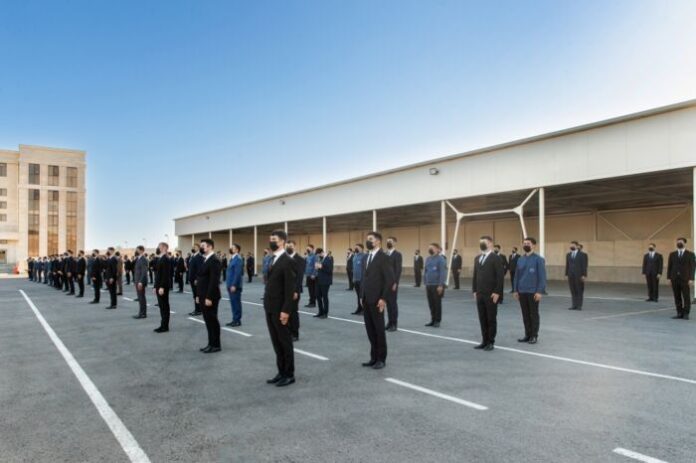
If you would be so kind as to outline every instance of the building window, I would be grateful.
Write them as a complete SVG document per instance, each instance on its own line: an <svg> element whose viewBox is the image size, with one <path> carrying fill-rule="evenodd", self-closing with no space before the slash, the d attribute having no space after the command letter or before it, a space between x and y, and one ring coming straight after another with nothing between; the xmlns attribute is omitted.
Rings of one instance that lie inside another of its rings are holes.
<svg viewBox="0 0 696 463"><path fill-rule="evenodd" d="M67 249L71 249L73 250L77 249L77 192L67 192L66 211L66 241Z"/></svg>
<svg viewBox="0 0 696 463"><path fill-rule="evenodd" d="M7 209L7 202L5 201L0 201L0 209Z"/></svg>
<svg viewBox="0 0 696 463"><path fill-rule="evenodd" d="M40 214L39 204L40 202L40 190L36 189L29 190L28 213L28 252L29 256L37 256L39 253L39 236Z"/></svg>
<svg viewBox="0 0 696 463"><path fill-rule="evenodd" d="M5 163L0 163L0 177L7 177L7 164Z"/></svg>
<svg viewBox="0 0 696 463"><path fill-rule="evenodd" d="M29 164L29 179L28 183L34 185L39 185L40 183L40 165L38 164Z"/></svg>
<svg viewBox="0 0 696 463"><path fill-rule="evenodd" d="M0 188L0 196L4 197L7 196L7 189L5 188Z"/></svg>
<svg viewBox="0 0 696 463"><path fill-rule="evenodd" d="M77 168L73 167L68 167L67 170L67 187L77 188Z"/></svg>
<svg viewBox="0 0 696 463"><path fill-rule="evenodd" d="M59 207L59 191L49 191L48 194L47 235L48 241L48 254L51 255L58 254L58 236L59 214L58 215Z"/></svg>
<svg viewBox="0 0 696 463"><path fill-rule="evenodd" d="M59 186L59 180L60 170L59 166L55 166L49 165L48 168L48 185L51 186Z"/></svg>
<svg viewBox="0 0 696 463"><path fill-rule="evenodd" d="M7 220L7 214L0 214L0 222L6 222Z"/></svg>

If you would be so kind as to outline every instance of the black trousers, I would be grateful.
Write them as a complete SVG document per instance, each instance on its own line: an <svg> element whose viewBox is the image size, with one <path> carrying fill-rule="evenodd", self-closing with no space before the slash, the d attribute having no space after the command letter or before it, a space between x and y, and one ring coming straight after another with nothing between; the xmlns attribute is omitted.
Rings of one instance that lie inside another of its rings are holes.
<svg viewBox="0 0 696 463"><path fill-rule="evenodd" d="M454 279L455 287L454 289L460 289L460 276L461 270L457 269L458 270L452 270L452 274Z"/></svg>
<svg viewBox="0 0 696 463"><path fill-rule="evenodd" d="M364 311L363 313L367 335L371 346L370 353L370 361L375 362L380 361L385 363L387 355L387 348L385 328L385 321L384 312L380 312L377 307L377 302L370 302L363 300L363 305Z"/></svg>
<svg viewBox="0 0 696 463"><path fill-rule="evenodd" d="M194 312L200 312L200 304L196 303L197 286L195 283L191 282L191 291L193 295L194 305Z"/></svg>
<svg viewBox="0 0 696 463"><path fill-rule="evenodd" d="M70 280L67 276L66 274L63 278L63 291L68 292L69 290L69 281L67 280Z"/></svg>
<svg viewBox="0 0 696 463"><path fill-rule="evenodd" d="M427 299L431 315L431 321L439 323L441 322L442 314L442 300L444 293L444 288L441 296L437 291L438 285L426 285L426 291Z"/></svg>
<svg viewBox="0 0 696 463"><path fill-rule="evenodd" d="M176 281L178 285L179 291L179 292L183 292L184 284L183 273L177 273L176 276Z"/></svg>
<svg viewBox="0 0 696 463"><path fill-rule="evenodd" d="M657 302L659 294L659 279L656 274L651 275L645 274L648 292L648 298Z"/></svg>
<svg viewBox="0 0 696 463"><path fill-rule="evenodd" d="M482 336L482 342L485 344L494 344L497 331L497 303L494 303L490 294L485 294L477 293L476 298L479 319Z"/></svg>
<svg viewBox="0 0 696 463"><path fill-rule="evenodd" d="M422 286L421 285L422 279L422 270L419 269L414 271L415 282L415 286L418 287Z"/></svg>
<svg viewBox="0 0 696 463"><path fill-rule="evenodd" d="M581 309L583 305L584 287L584 282L580 276L570 276L569 274L568 279L572 300L572 307L579 309Z"/></svg>
<svg viewBox="0 0 696 463"><path fill-rule="evenodd" d="M73 276L72 275L68 277L68 283L70 295L75 293L75 280Z"/></svg>
<svg viewBox="0 0 696 463"><path fill-rule="evenodd" d="M199 304L203 312L203 316L208 334L208 345L212 347L221 347L220 342L220 324L218 318L218 306L219 300L212 300L212 306L206 306L204 300L199 299ZM167 311L168 309L168 299L167 301ZM162 313L162 309L160 306L160 310Z"/></svg>
<svg viewBox="0 0 696 463"><path fill-rule="evenodd" d="M319 309L319 314L328 315L329 309L329 300L328 296L330 285L317 285L318 292L317 296L317 301Z"/></svg>
<svg viewBox="0 0 696 463"><path fill-rule="evenodd" d="M79 291L79 296L84 296L84 287L85 289L84 282L84 276L79 276L78 275L77 280Z"/></svg>
<svg viewBox="0 0 696 463"><path fill-rule="evenodd" d="M690 312L691 301L690 288L687 281L683 280L671 280L675 303L675 304L678 315L688 315Z"/></svg>
<svg viewBox="0 0 696 463"><path fill-rule="evenodd" d="M354 288L353 276L353 272L352 271L348 271L347 273L349 284L349 290L353 290Z"/></svg>
<svg viewBox="0 0 696 463"><path fill-rule="evenodd" d="M387 326L398 326L398 285L396 291L389 291L389 295L386 302L387 304L388 321Z"/></svg>
<svg viewBox="0 0 696 463"><path fill-rule="evenodd" d="M130 271L127 271L125 272L126 276L126 284L129 285L130 285L131 278L131 274Z"/></svg>
<svg viewBox="0 0 696 463"><path fill-rule="evenodd" d="M100 301L101 287L102 283L101 280L97 279L98 280L93 280L94 298L95 303Z"/></svg>
<svg viewBox="0 0 696 463"><path fill-rule="evenodd" d="M150 284L151 283L152 285L153 281L153 272L152 270L148 270Z"/></svg>
<svg viewBox="0 0 696 463"><path fill-rule="evenodd" d="M290 329L288 325L283 325L280 321L280 314L277 312L266 312L266 319L270 337L276 356L277 369L279 374L285 377L294 377L294 353Z"/></svg>
<svg viewBox="0 0 696 463"><path fill-rule="evenodd" d="M356 311L359 311L358 312L362 311L362 307L360 298L361 282L362 281L354 281L354 289L356 294L357 302Z"/></svg>
<svg viewBox="0 0 696 463"><path fill-rule="evenodd" d="M248 280L249 284L250 283L252 282L253 272L253 268L247 268Z"/></svg>
<svg viewBox="0 0 696 463"><path fill-rule="evenodd" d="M308 277L306 279L306 287L308 288L309 296L309 304L311 305L316 304L316 279L315 279Z"/></svg>
<svg viewBox="0 0 696 463"><path fill-rule="evenodd" d="M292 337L299 337L300 321L299 312L299 306L300 296L298 293L298 299L293 301L293 309L290 315L289 322L289 327Z"/></svg>
<svg viewBox="0 0 696 463"><path fill-rule="evenodd" d="M161 323L160 328L165 329L169 329L170 312L169 295L169 288L160 288L164 290L163 296L159 294L159 289L157 289L157 298L160 311L161 319ZM139 303L140 301L140 294L139 296ZM141 304L141 311L142 309L142 302ZM143 295L143 301L144 299L144 293ZM218 342L218 348L219 346L219 340ZM219 323L218 326L219 329ZM218 336L219 339L219 333Z"/></svg>
<svg viewBox="0 0 696 463"><path fill-rule="evenodd" d="M538 335L540 321L539 312L539 302L534 300L534 293L519 293L519 301L521 309L525 333L525 337L537 337Z"/></svg>
<svg viewBox="0 0 696 463"><path fill-rule="evenodd" d="M510 271L510 276L511 288L514 292L514 285L515 271Z"/></svg>
<svg viewBox="0 0 696 463"><path fill-rule="evenodd" d="M136 291L138 299L139 307L139 315L147 315L146 287L144 284L141 289L138 289L138 285L136 282Z"/></svg>
<svg viewBox="0 0 696 463"><path fill-rule="evenodd" d="M114 307L117 306L117 283L115 279L114 278L113 282L109 282L108 281L107 286L110 296L110 305Z"/></svg>

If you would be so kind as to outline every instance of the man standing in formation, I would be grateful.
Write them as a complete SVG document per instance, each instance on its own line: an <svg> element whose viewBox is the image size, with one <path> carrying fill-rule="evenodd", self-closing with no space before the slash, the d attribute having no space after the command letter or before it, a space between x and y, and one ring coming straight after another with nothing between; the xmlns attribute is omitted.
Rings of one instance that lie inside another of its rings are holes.
<svg viewBox="0 0 696 463"><path fill-rule="evenodd" d="M288 325L290 317L293 311L293 298L296 293L297 277L293 269L295 264L285 251L287 235L283 230L275 230L270 234L269 248L272 252L263 300L263 304L270 337L276 356L276 364L278 372L274 378L267 380L267 384L273 384L280 388L295 383L294 370L294 355L291 332Z"/></svg>
<svg viewBox="0 0 696 463"><path fill-rule="evenodd" d="M204 259L202 255L202 251L198 245L194 245L192 249L192 254L188 271L188 275L194 302L194 311L188 314L191 316L196 316L201 315L201 308L198 301L197 290L197 278Z"/></svg>
<svg viewBox="0 0 696 463"><path fill-rule="evenodd" d="M317 292L316 296L319 308L318 312L314 317L321 319L325 319L328 317L329 307L329 289L332 284L333 272L333 259L331 256L327 256L322 248L317 248L316 251L315 261L316 273L316 288Z"/></svg>
<svg viewBox="0 0 696 463"><path fill-rule="evenodd" d="M428 256L425 263L425 282L427 299L431 316L431 321L424 326L433 327L439 327L441 322L442 314L442 301L446 279L446 265L445 258L441 253L441 249L438 243L430 243L428 251Z"/></svg>
<svg viewBox="0 0 696 463"><path fill-rule="evenodd" d="M455 286L454 287L455 291L460 289L460 275L462 267L462 258L460 254L459 256L458 250L455 249L453 252L451 268L453 278Z"/></svg>
<svg viewBox="0 0 696 463"><path fill-rule="evenodd" d="M477 305L478 313L482 336L482 342L474 348L488 351L493 351L497 329L497 306L503 287L504 273L502 261L493 251L493 245L491 236L483 235L480 239L480 246L481 254L474 259L474 265L472 285L472 292Z"/></svg>
<svg viewBox="0 0 696 463"><path fill-rule="evenodd" d="M354 291L353 272L353 261L354 255L353 250L349 248L346 255L346 271L348 279L348 288L346 288L346 291Z"/></svg>
<svg viewBox="0 0 696 463"><path fill-rule="evenodd" d="M186 264L184 259L180 251L176 251L175 270L175 280L178 285L178 293L183 293L184 289L184 274L186 271Z"/></svg>
<svg viewBox="0 0 696 463"><path fill-rule="evenodd" d="M72 250L68 250L65 261L65 272L67 280L67 286L69 290L67 295L75 295L75 284L74 277L76 269L76 264L73 254Z"/></svg>
<svg viewBox="0 0 696 463"><path fill-rule="evenodd" d="M393 332L397 331L398 327L398 288L403 264L402 255L396 248L397 239L394 237L389 237L387 240L387 254L389 257L392 264L394 280L389 298L387 300L388 322L386 327L386 331Z"/></svg>
<svg viewBox="0 0 696 463"><path fill-rule="evenodd" d="M423 258L420 254L420 250L416 249L414 255L414 274L415 282L414 287L420 287L421 285L423 268L424 264Z"/></svg>
<svg viewBox="0 0 696 463"><path fill-rule="evenodd" d="M508 269L508 262L506 257L501 251L501 246L495 243L494 248L495 254L499 257L503 266L503 273L504 277L507 273ZM504 283L505 279L503 278L503 289L500 294L499 304L503 304L504 300Z"/></svg>
<svg viewBox="0 0 696 463"><path fill-rule="evenodd" d="M382 241L382 235L376 231L372 231L367 235L366 248L368 252L363 269L363 277L361 287L361 302L367 335L370 342L370 361L362 364L362 366L377 369L383 369L386 365L387 349L384 312L387 305L387 301L391 296L395 282L393 262L381 249Z"/></svg>
<svg viewBox="0 0 696 463"><path fill-rule="evenodd" d="M78 251L78 257L76 265L76 280L78 284L79 292L76 297L80 298L84 297L84 280L86 268L86 261L83 250Z"/></svg>
<svg viewBox="0 0 696 463"><path fill-rule="evenodd" d="M520 257L518 253L518 247L512 247L512 251L509 257L509 267L511 286L511 293L515 293L515 288L514 283L517 264Z"/></svg>
<svg viewBox="0 0 696 463"><path fill-rule="evenodd" d="M94 292L94 299L89 303L93 304L97 304L100 302L100 298L102 283L103 261L100 256L98 249L94 249L92 254L93 260L90 275L90 280L92 284Z"/></svg>
<svg viewBox="0 0 696 463"><path fill-rule="evenodd" d="M308 304L304 307L311 308L316 307L316 269L315 265L316 261L316 257L313 244L309 244L306 249L305 269L306 285L308 289L309 297Z"/></svg>
<svg viewBox="0 0 696 463"><path fill-rule="evenodd" d="M656 252L656 246L654 243L650 243L648 247L648 252L643 256L642 273L646 279L648 294L646 301L658 302L659 294L659 280L664 268L663 257L660 253Z"/></svg>
<svg viewBox="0 0 696 463"><path fill-rule="evenodd" d="M579 249L580 245L577 241L571 241L570 250L566 256L565 275L568 279L572 300L572 304L569 310L582 310L584 293L584 284L587 276L588 264L587 254Z"/></svg>
<svg viewBox="0 0 696 463"><path fill-rule="evenodd" d="M195 302L203 313L203 316L208 333L208 345L200 350L204 353L213 353L221 351L220 336L220 326L218 318L218 304L221 297L219 285L220 267L220 263L218 259L214 254L214 242L210 239L203 239L200 243L200 251L203 255L203 261L198 271L196 285L197 289Z"/></svg>
<svg viewBox="0 0 696 463"><path fill-rule="evenodd" d="M364 271L364 261L365 257L363 244L357 243L354 248L353 267L353 282L357 300L356 310L351 314L358 315L362 315L363 311L361 303L361 288Z"/></svg>
<svg viewBox="0 0 696 463"><path fill-rule="evenodd" d="M107 259L105 263L104 276L106 280L108 289L110 296L110 305L105 308L107 309L117 309L117 288L118 266L118 262L116 257L114 254L114 248L110 246L107 250Z"/></svg>
<svg viewBox="0 0 696 463"><path fill-rule="evenodd" d="M226 326L236 327L241 326L242 310L241 299L243 279L243 262L240 253L242 247L238 244L234 243L229 250L231 256L228 263L228 267L226 271L226 279L225 283L230 301L232 316L232 320Z"/></svg>
<svg viewBox="0 0 696 463"><path fill-rule="evenodd" d="M689 320L691 301L690 287L693 285L694 275L696 268L695 255L686 248L687 239L682 237L677 239L676 246L676 250L670 253L668 261L668 278L671 283L674 296L677 315L671 318Z"/></svg>
<svg viewBox="0 0 696 463"><path fill-rule="evenodd" d="M293 296L293 306L289 321L289 328L293 342L299 341L299 330L300 326L299 311L299 304L300 296L303 291L303 278L305 266L305 259L296 253L296 242L289 240L286 246L286 253L292 260L294 265L293 269L295 273L296 281L296 287Z"/></svg>
<svg viewBox="0 0 696 463"><path fill-rule="evenodd" d="M546 289L546 271L544 258L535 253L536 240L531 237L526 237L523 242L523 249L525 253L517 262L517 268L513 285L515 298L519 301L521 309L525 333L524 337L517 341L535 344L538 340L538 336L540 320L539 313L539 304Z"/></svg>
<svg viewBox="0 0 696 463"><path fill-rule="evenodd" d="M154 287L157 299L161 317L161 325L153 330L157 333L164 333L169 331L170 310L169 299L169 293L172 284L171 275L171 267L168 257L167 259L168 244L162 241L158 246L161 256L157 264L157 269L155 275Z"/></svg>
<svg viewBox="0 0 696 463"><path fill-rule="evenodd" d="M133 317L139 319L147 318L147 310L146 289L148 282L148 260L145 256L145 251L144 246L141 245L136 248L135 255L135 261L133 262L134 272L134 276L133 280L136 287L137 298L139 305L139 314Z"/></svg>
<svg viewBox="0 0 696 463"><path fill-rule="evenodd" d="M252 277L254 276L255 270L255 261L254 256L252 253L248 253L246 260L246 268L248 276L248 283L252 283Z"/></svg>

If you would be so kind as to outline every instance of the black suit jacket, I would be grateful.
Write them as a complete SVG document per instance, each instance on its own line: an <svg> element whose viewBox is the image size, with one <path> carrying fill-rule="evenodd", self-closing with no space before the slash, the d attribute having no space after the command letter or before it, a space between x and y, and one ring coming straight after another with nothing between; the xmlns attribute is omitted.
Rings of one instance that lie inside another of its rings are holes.
<svg viewBox="0 0 696 463"><path fill-rule="evenodd" d="M498 256L500 259L503 266L504 274L508 272L509 266L507 259L505 255L500 253Z"/></svg>
<svg viewBox="0 0 696 463"><path fill-rule="evenodd" d="M161 258L157 262L155 276L153 285L155 289L163 288L167 289L171 289L171 267L167 259Z"/></svg>
<svg viewBox="0 0 696 463"><path fill-rule="evenodd" d="M199 299L199 303L203 303L205 298L214 301L218 301L221 297L219 282L221 265L219 259L213 254L206 260L201 265L196 278L197 282L197 296Z"/></svg>
<svg viewBox="0 0 696 463"><path fill-rule="evenodd" d="M390 256L388 256L391 260L393 268L394 280L398 285L402 271L403 265L403 261L402 254L398 250L394 250Z"/></svg>
<svg viewBox="0 0 696 463"><path fill-rule="evenodd" d="M86 264L86 260L83 256L77 260L76 269L76 274L85 276Z"/></svg>
<svg viewBox="0 0 696 463"><path fill-rule="evenodd" d="M424 265L423 257L420 255L416 256L414 256L414 269L415 271L422 270Z"/></svg>
<svg viewBox="0 0 696 463"><path fill-rule="evenodd" d="M375 305L380 299L387 300L391 293L391 289L396 280L394 273L394 265L391 259L383 250L379 250L374 256L372 261L368 267L367 263L370 257L368 252L363 259L363 276L360 289L361 294L361 298L365 303Z"/></svg>
<svg viewBox="0 0 696 463"><path fill-rule="evenodd" d="M509 270L512 274L516 271L517 263L519 259L520 255L516 253L515 254L511 254L509 258Z"/></svg>
<svg viewBox="0 0 696 463"><path fill-rule="evenodd" d="M650 276L662 275L664 267L663 260L663 256L655 251L653 259L648 252L644 255L642 269L642 274Z"/></svg>
<svg viewBox="0 0 696 463"><path fill-rule="evenodd" d="M672 280L676 280L684 282L694 280L694 273L696 268L695 257L694 253L685 249L683 253L681 260L678 256L678 252L674 251L669 255L668 264L668 279Z"/></svg>
<svg viewBox="0 0 696 463"><path fill-rule="evenodd" d="M94 259L92 264L90 278L94 278L97 282L101 283L102 279L102 274L104 263L103 259L99 257Z"/></svg>
<svg viewBox="0 0 696 463"><path fill-rule="evenodd" d="M457 271L461 270L462 266L462 259L461 255L457 254L456 256L453 256L452 261L452 271Z"/></svg>
<svg viewBox="0 0 696 463"><path fill-rule="evenodd" d="M305 259L296 252L293 256L294 271L296 275L296 288L295 292L299 294L303 292L303 277L306 264Z"/></svg>
<svg viewBox="0 0 696 463"><path fill-rule="evenodd" d="M588 258L587 254L581 251L577 251L575 259L572 258L572 252L567 253L566 258L565 276L569 277L574 276L587 276L588 262Z"/></svg>
<svg viewBox="0 0 696 463"><path fill-rule="evenodd" d="M295 270L296 263L284 251L269 267L266 283L263 301L265 311L269 313L276 313L283 312L289 314L293 311L293 293L296 292L297 284L297 276Z"/></svg>
<svg viewBox="0 0 696 463"><path fill-rule="evenodd" d="M112 256L106 260L105 264L104 275L106 279L116 279L117 277L118 266L116 256Z"/></svg>
<svg viewBox="0 0 696 463"><path fill-rule="evenodd" d="M195 283L195 280L197 280L198 274L202 265L204 259L200 252L192 256L189 262L189 281Z"/></svg>
<svg viewBox="0 0 696 463"><path fill-rule="evenodd" d="M502 261L494 252L490 252L481 265L480 260L480 255L475 257L474 262L474 267L472 285L472 292L487 295L494 293L501 295L503 291L504 277L505 273Z"/></svg>

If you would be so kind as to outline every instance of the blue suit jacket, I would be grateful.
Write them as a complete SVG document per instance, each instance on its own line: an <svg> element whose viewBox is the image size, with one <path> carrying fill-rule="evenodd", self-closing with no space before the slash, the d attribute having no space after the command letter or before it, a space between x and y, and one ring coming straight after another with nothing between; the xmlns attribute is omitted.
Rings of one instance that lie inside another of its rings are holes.
<svg viewBox="0 0 696 463"><path fill-rule="evenodd" d="M228 291L231 286L235 286L237 290L241 290L242 286L243 276L243 262L241 257L237 254L232 258L230 259L227 267L226 278L226 287Z"/></svg>
<svg viewBox="0 0 696 463"><path fill-rule="evenodd" d="M333 269L333 258L327 255L321 262L322 268L317 270L317 284L322 285L332 285ZM317 256L317 262L319 262L319 258Z"/></svg>

